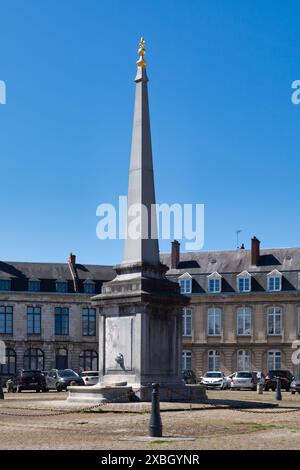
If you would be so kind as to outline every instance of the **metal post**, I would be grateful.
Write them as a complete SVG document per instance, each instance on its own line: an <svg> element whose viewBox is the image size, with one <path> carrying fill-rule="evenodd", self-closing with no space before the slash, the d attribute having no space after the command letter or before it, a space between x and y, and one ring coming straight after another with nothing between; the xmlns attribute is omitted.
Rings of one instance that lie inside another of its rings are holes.
<svg viewBox="0 0 300 470"><path fill-rule="evenodd" d="M0 399L4 399L4 394L2 386L2 380L0 377Z"/></svg>
<svg viewBox="0 0 300 470"><path fill-rule="evenodd" d="M282 400L281 387L281 382L279 377L277 377L276 392L275 399L278 400Z"/></svg>
<svg viewBox="0 0 300 470"><path fill-rule="evenodd" d="M152 402L151 415L149 425L149 436L152 437L162 437L162 423L160 413L159 388L159 384L152 384Z"/></svg>

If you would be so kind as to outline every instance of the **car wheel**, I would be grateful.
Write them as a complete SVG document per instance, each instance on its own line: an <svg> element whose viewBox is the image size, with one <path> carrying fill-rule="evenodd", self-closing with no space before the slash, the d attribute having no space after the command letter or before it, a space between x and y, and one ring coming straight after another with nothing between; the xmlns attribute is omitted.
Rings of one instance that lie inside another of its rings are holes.
<svg viewBox="0 0 300 470"><path fill-rule="evenodd" d="M57 392L61 392L63 389L62 385L58 383L57 382L56 387Z"/></svg>
<svg viewBox="0 0 300 470"><path fill-rule="evenodd" d="M19 386L18 385L16 390L19 394L20 393L22 392L22 388Z"/></svg>
<svg viewBox="0 0 300 470"><path fill-rule="evenodd" d="M46 388L43 388L42 391L44 393L50 391Z"/></svg>
<svg viewBox="0 0 300 470"><path fill-rule="evenodd" d="M36 393L39 393L41 390L40 389L36 389Z"/></svg>
<svg viewBox="0 0 300 470"><path fill-rule="evenodd" d="M295 393L295 391L291 391L291 394L294 395ZM300 393L299 391L298 393Z"/></svg>

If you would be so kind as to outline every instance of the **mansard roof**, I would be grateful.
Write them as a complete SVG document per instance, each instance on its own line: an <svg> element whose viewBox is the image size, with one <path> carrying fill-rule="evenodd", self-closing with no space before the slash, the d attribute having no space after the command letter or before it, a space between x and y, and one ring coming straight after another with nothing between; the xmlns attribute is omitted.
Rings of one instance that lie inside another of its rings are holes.
<svg viewBox="0 0 300 470"><path fill-rule="evenodd" d="M72 277L71 272L67 263L47 263L25 262L18 262L0 261L0 279L41 279L58 280L62 279L68 281L72 281ZM75 264L79 280L103 281L112 279L116 275L112 266Z"/></svg>
<svg viewBox="0 0 300 470"><path fill-rule="evenodd" d="M249 273L264 272L268 273L277 268L280 272L289 271L300 271L300 248L277 248L275 249L265 249L260 251L259 261L257 266L251 265L251 250L241 249L224 251L182 252L180 255L180 261L177 272L182 273L187 271L191 274L210 274L214 272L223 273L232 273L239 274L243 271L248 271ZM169 267L171 264L171 253L161 255L161 261Z"/></svg>

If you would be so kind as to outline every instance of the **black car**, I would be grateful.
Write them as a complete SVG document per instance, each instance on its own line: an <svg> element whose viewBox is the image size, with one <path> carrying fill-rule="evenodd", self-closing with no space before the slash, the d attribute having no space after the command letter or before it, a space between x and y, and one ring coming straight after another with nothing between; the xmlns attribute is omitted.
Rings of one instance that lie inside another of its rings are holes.
<svg viewBox="0 0 300 470"><path fill-rule="evenodd" d="M195 384L197 383L196 376L193 370L184 370L182 374L182 377L186 384Z"/></svg>
<svg viewBox="0 0 300 470"><path fill-rule="evenodd" d="M275 391L277 384L277 377L279 377L280 381L281 388L287 391L289 391L293 377L291 373L289 371L285 370L270 370L268 374L266 375L265 380L265 390L267 391L271 389L271 390Z"/></svg>
<svg viewBox="0 0 300 470"><path fill-rule="evenodd" d="M58 391L66 390L69 385L73 382L77 385L85 385L83 380L76 372L71 369L65 369L61 370L57 369L53 369L48 372L46 379L46 386L48 390L52 389L56 389Z"/></svg>
<svg viewBox="0 0 300 470"><path fill-rule="evenodd" d="M37 392L43 391L44 392L47 390L46 381L44 376L40 370L21 370L19 374L12 379L12 390L15 392L21 392L24 390L34 390Z"/></svg>

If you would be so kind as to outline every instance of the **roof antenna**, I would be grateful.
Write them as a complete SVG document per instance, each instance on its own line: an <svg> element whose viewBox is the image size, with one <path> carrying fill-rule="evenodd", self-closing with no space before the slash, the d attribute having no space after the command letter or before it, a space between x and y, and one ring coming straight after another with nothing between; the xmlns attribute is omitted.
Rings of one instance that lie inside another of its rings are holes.
<svg viewBox="0 0 300 470"><path fill-rule="evenodd" d="M237 249L239 249L239 234L243 231L240 229L238 230L236 230L236 237L237 245Z"/></svg>

